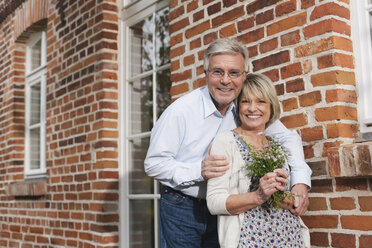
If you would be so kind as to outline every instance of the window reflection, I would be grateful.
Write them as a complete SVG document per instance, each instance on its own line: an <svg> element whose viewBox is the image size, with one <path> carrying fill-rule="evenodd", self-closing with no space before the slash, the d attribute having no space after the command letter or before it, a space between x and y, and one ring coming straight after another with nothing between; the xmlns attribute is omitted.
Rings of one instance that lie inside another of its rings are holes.
<svg viewBox="0 0 372 248"><path fill-rule="evenodd" d="M130 203L129 216L130 214L130 247L153 248L155 243L154 238L154 208L152 200L131 200Z"/></svg>
<svg viewBox="0 0 372 248"><path fill-rule="evenodd" d="M41 39L37 41L36 44L31 47L31 71L36 69L41 66Z"/></svg>

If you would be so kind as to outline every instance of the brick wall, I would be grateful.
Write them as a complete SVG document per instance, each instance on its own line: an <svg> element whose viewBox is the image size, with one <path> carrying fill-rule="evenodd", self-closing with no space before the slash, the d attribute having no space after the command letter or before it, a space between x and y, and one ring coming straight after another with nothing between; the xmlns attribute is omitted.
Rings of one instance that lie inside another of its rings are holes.
<svg viewBox="0 0 372 248"><path fill-rule="evenodd" d="M119 238L118 145L118 12L116 0L89 1L25 0L27 1L3 1L0 9L3 19L0 24L0 45L1 51L0 74L0 247L118 247ZM25 43L30 33L45 27L47 31L47 111L46 156L47 168L46 177L36 182L24 179L24 131L25 109L24 105L25 73Z"/></svg>
<svg viewBox="0 0 372 248"><path fill-rule="evenodd" d="M202 62L204 50L212 40L224 37L233 37L245 43L249 50L250 62L249 71L265 74L273 80L280 98L283 112L281 120L288 128L295 129L302 136L306 160L313 171L309 210L303 219L311 230L311 242L314 247L371 247L372 224L372 213L371 178L366 176L359 178L335 178L330 175L328 167L328 148L337 149L340 145L353 143L359 132L357 116L357 99L354 61L351 34L350 0L327 1L309 0L267 0L249 1L227 0L170 0L171 65L173 86L171 92L173 99L205 84ZM339 152L334 159L338 161Z"/></svg>

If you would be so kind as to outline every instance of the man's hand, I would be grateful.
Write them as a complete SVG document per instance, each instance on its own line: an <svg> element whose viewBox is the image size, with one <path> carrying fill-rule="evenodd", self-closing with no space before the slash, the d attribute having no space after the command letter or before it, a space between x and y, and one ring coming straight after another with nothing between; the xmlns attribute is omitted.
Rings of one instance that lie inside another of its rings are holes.
<svg viewBox="0 0 372 248"><path fill-rule="evenodd" d="M229 168L229 164L225 156L221 155L210 155L210 148L212 147L209 147L208 151L201 165L201 174L204 178L206 180L212 178L221 176L225 174L225 173Z"/></svg>
<svg viewBox="0 0 372 248"><path fill-rule="evenodd" d="M294 195L295 193L295 198L294 207L291 209L290 210L293 214L302 216L307 210L309 203L308 194L307 185L303 184L297 184L295 185L294 185L291 191Z"/></svg>

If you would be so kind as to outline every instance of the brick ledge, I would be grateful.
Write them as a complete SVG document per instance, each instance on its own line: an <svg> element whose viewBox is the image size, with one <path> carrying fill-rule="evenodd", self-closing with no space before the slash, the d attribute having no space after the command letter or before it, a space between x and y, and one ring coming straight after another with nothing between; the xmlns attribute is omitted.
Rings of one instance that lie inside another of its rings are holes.
<svg viewBox="0 0 372 248"><path fill-rule="evenodd" d="M36 182L18 182L9 184L6 189L6 192L8 196L41 196L46 195L47 191L47 188L46 181L38 181Z"/></svg>
<svg viewBox="0 0 372 248"><path fill-rule="evenodd" d="M347 177L368 176L372 176L372 165L371 161L372 153L372 142L362 142L364 143L345 144L338 147L332 147L327 150L328 158L328 164L330 175L333 177Z"/></svg>

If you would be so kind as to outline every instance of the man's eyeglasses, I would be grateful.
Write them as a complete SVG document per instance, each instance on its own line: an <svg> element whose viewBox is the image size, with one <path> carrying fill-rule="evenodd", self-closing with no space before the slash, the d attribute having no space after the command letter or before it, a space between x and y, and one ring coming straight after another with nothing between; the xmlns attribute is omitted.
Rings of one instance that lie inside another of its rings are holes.
<svg viewBox="0 0 372 248"><path fill-rule="evenodd" d="M208 71L213 78L215 78L219 79L224 77L225 73L226 72L220 69L211 69L213 70L208 70ZM238 70L231 70L227 72L227 76L228 75L230 79L236 79L240 77L244 72L245 71L241 72Z"/></svg>

